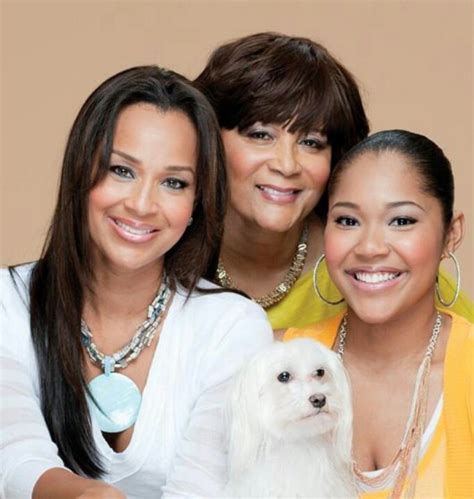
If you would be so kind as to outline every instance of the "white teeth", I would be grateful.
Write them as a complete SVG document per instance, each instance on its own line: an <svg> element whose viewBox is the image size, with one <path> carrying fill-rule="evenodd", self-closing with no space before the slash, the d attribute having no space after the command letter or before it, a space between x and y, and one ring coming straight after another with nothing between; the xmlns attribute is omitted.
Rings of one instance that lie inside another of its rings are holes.
<svg viewBox="0 0 474 499"><path fill-rule="evenodd" d="M373 283L375 284L391 280L399 276L401 273L383 272L375 273L359 272L355 272L355 276L357 280L368 283Z"/></svg>
<svg viewBox="0 0 474 499"><path fill-rule="evenodd" d="M258 186L259 189L268 193L272 195L279 196L284 196L286 195L293 194L297 191L284 191L284 192L267 187L262 186Z"/></svg>
<svg viewBox="0 0 474 499"><path fill-rule="evenodd" d="M116 224L127 232L134 235L145 235L150 233L154 231L151 229L140 229L133 227L127 225L115 219L116 220L114 220Z"/></svg>

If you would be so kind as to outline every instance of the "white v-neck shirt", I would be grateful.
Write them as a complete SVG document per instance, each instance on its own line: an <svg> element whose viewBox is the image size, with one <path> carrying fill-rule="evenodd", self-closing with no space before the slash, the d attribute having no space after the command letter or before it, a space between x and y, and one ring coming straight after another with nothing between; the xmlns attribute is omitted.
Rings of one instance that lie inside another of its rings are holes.
<svg viewBox="0 0 474 499"><path fill-rule="evenodd" d="M234 293L204 294L195 293L185 302L185 291L179 288L170 306L152 362L142 397L142 403L131 441L123 453L115 453L104 439L97 423L93 421L93 433L106 473L103 479L119 488L131 499L175 497L220 496L226 477L223 410L230 381L244 361L273 340L272 331L264 311L251 301ZM0 412L1 416L0 453L0 498L11 499L30 497L36 481L47 469L64 466L50 437L40 410L37 364L31 340L27 291L32 264L18 268L19 277L17 290L7 269L0 270ZM214 287L206 281L200 281L200 287Z"/></svg>

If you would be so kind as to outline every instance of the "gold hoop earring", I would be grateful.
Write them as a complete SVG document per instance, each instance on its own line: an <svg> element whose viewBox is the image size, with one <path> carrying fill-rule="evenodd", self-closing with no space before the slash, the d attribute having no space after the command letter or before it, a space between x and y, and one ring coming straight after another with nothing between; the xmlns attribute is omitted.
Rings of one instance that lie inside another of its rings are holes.
<svg viewBox="0 0 474 499"><path fill-rule="evenodd" d="M439 283L439 277L437 274L436 280L436 284L435 288L437 297L439 301L444 307L449 308L457 301L459 294L461 286L461 274L459 262L455 256L452 252L448 252L448 256L453 260L456 270L456 285L454 297L449 301L445 301L441 294Z"/></svg>
<svg viewBox="0 0 474 499"><path fill-rule="evenodd" d="M320 264L324 260L325 256L324 252L318 259L314 268L313 273L313 287L316 293L321 300L330 305L337 305L343 302L345 298L341 298L340 300L334 302L325 298L322 294L318 287L317 278Z"/></svg>

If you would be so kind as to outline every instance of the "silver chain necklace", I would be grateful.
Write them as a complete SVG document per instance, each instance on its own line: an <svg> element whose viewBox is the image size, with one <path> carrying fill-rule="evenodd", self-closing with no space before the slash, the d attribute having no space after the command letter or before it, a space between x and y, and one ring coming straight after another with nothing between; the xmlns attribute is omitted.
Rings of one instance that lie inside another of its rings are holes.
<svg viewBox="0 0 474 499"><path fill-rule="evenodd" d="M441 315L437 310L436 319L432 331L432 335L431 335L427 349L425 353L425 357L431 358L433 354L440 331L441 327ZM347 314L345 314L342 321L339 329L338 338L337 353L342 360L344 353L345 345L347 334Z"/></svg>
<svg viewBox="0 0 474 499"><path fill-rule="evenodd" d="M148 306L147 318L139 327L131 340L118 351L110 355L106 355L98 349L94 342L92 333L84 320L81 320L81 325L82 341L91 360L94 364L101 366L105 373L113 372L116 369L122 369L127 367L129 363L138 357L145 347L150 345L153 340L161 320L163 311L165 310L171 293L167 276L165 274L157 294L152 303Z"/></svg>

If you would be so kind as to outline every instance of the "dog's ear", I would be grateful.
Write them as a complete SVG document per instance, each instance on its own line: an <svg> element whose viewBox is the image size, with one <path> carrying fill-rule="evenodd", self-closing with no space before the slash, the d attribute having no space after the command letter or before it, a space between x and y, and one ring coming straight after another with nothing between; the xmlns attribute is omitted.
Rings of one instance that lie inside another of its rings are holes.
<svg viewBox="0 0 474 499"><path fill-rule="evenodd" d="M260 356L251 360L243 367L236 377L232 389L227 414L229 445L229 478L238 478L244 469L250 467L256 462L259 448L263 437L259 417L260 369Z"/></svg>
<svg viewBox="0 0 474 499"><path fill-rule="evenodd" d="M344 367L341 361L338 357L334 356L334 371L335 388L339 395L340 404L338 420L333 432L333 440L336 451L343 463L352 463L352 438L353 434L352 427L352 409L351 390L348 376Z"/></svg>

